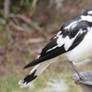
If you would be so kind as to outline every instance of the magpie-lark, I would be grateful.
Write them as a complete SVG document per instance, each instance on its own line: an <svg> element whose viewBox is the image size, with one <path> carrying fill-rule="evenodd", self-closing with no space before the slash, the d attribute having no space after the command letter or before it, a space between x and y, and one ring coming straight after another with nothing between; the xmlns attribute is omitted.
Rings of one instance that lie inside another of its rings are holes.
<svg viewBox="0 0 92 92"><path fill-rule="evenodd" d="M91 43L92 39L92 8L89 8L86 10L81 14L75 17L74 17L61 26L60 30L59 31L49 42L42 50L41 52L34 60L24 67L24 68L28 68L34 66L34 67L30 73L23 79L25 80L21 80L19 83L21 85L25 87L26 86L31 85L29 84L33 82L32 81L36 79L37 77L38 76L45 70L50 63L52 63L52 61L46 61L60 55L64 54L65 52L65 54L71 63L73 67L73 68L77 74L78 74L80 78L81 77L77 70L76 69L73 63L71 62L75 61L73 62L82 61L88 59L92 56L92 41Z"/></svg>

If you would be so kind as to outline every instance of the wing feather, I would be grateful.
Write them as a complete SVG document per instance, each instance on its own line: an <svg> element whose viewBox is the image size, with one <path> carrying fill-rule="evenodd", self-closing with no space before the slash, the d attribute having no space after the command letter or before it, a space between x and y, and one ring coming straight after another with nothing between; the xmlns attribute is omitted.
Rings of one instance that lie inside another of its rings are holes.
<svg viewBox="0 0 92 92"><path fill-rule="evenodd" d="M28 68L28 67L36 65L44 61L51 59L55 57L71 50L76 47L76 46L80 44L81 40L82 41L86 34L88 30L86 29L90 26L89 25L86 21L82 21L78 22L76 26L72 28L72 24L70 27L70 29L64 29L64 26L62 26L60 30L57 34L56 36L55 34L55 38L54 36L50 41L42 50L42 51L37 58L24 67L24 68Z"/></svg>

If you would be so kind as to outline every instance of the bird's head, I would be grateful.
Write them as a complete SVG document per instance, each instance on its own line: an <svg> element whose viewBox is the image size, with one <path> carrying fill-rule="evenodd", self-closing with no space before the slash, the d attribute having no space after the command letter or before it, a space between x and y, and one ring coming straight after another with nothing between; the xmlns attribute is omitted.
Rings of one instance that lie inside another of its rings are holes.
<svg viewBox="0 0 92 92"><path fill-rule="evenodd" d="M83 15L88 15L92 16L92 8L90 8L86 9L83 13Z"/></svg>

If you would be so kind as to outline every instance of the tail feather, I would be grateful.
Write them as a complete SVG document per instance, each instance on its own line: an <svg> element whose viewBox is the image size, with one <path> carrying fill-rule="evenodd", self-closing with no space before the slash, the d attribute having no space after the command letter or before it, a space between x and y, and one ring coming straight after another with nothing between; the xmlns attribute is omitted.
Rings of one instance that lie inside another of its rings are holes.
<svg viewBox="0 0 92 92"><path fill-rule="evenodd" d="M50 63L53 63L49 61L41 63L37 65L36 65L26 77L21 81L19 81L19 85L23 87L30 86L30 83L31 85L33 81L46 69Z"/></svg>
<svg viewBox="0 0 92 92"><path fill-rule="evenodd" d="M39 59L33 60L32 62L28 64L24 67L25 70L27 68L32 66L34 66L34 63L36 66L38 63L37 62L42 61ZM36 63L36 64L35 63Z"/></svg>
<svg viewBox="0 0 92 92"><path fill-rule="evenodd" d="M35 75L36 69L34 72L30 74L25 77L23 83L27 83L26 84L35 79L36 79L37 76Z"/></svg>

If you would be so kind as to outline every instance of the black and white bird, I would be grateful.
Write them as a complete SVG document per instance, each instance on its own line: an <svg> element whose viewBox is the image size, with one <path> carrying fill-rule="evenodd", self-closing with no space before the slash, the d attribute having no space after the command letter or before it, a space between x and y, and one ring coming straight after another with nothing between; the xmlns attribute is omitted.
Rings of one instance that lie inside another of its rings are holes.
<svg viewBox="0 0 92 92"><path fill-rule="evenodd" d="M59 31L49 42L42 50L41 52L34 60L24 67L24 68L28 68L34 66L30 73L22 80L18 83L21 85L25 87L26 86L30 85L30 82L31 84L33 80L34 80L46 69L48 65L52 63L51 59L49 62L48 60L60 55L64 54L65 52L65 54L71 63L74 69L78 74L79 75L78 71L74 68L74 66L72 62L74 62L86 60L92 57L92 41L91 43L92 39L92 8L89 8L86 10L81 14L71 19L61 26L60 30Z"/></svg>

